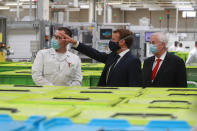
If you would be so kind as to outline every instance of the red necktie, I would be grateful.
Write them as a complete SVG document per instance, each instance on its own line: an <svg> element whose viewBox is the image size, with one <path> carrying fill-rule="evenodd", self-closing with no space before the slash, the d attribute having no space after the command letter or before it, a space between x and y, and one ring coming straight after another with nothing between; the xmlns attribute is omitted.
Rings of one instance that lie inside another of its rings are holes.
<svg viewBox="0 0 197 131"><path fill-rule="evenodd" d="M158 70L161 59L157 59L157 61L156 65L152 71L151 81L152 79L153 81L156 75L157 71Z"/></svg>

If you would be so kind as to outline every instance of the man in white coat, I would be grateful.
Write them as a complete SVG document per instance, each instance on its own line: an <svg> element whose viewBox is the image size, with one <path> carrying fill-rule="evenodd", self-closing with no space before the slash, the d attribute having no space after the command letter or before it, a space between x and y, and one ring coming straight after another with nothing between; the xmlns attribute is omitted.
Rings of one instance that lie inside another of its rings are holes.
<svg viewBox="0 0 197 131"><path fill-rule="evenodd" d="M195 64L196 66L197 62L197 40L195 43L195 48L192 50L191 50L187 59L186 64Z"/></svg>
<svg viewBox="0 0 197 131"><path fill-rule="evenodd" d="M168 50L169 51L176 51L178 47L179 42L177 40L176 42L175 40L174 45L170 46Z"/></svg>
<svg viewBox="0 0 197 131"><path fill-rule="evenodd" d="M180 42L179 46L176 51L179 52L184 52L187 51L183 48L183 44L181 43Z"/></svg>
<svg viewBox="0 0 197 131"><path fill-rule="evenodd" d="M80 66L81 61L79 57L76 55L72 53L67 50L67 46L69 43L65 41L65 40L61 33L65 33L71 37L72 33L68 28L62 27L56 31L54 36L52 40L51 41L51 47L53 48L40 50L37 54L36 58L32 66L32 77L36 85L44 85L65 86L81 86L82 79L81 68L81 64Z"/></svg>

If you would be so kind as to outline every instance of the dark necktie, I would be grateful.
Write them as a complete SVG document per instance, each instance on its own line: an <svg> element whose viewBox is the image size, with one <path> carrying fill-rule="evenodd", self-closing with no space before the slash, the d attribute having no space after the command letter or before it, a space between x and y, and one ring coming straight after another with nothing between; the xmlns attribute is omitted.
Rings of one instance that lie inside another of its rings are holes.
<svg viewBox="0 0 197 131"><path fill-rule="evenodd" d="M116 55L112 63L109 67L107 74L106 81L106 83L108 83L113 71L114 71L115 66L117 62L120 57L119 55Z"/></svg>

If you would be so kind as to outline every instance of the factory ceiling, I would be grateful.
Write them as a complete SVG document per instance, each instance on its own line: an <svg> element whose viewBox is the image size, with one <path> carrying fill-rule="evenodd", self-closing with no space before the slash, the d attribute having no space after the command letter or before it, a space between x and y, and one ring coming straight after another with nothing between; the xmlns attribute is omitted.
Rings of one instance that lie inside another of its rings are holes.
<svg viewBox="0 0 197 131"><path fill-rule="evenodd" d="M146 8L150 10L157 10L170 9L183 8L196 10L197 8L197 0L95 0L95 3L97 7L100 6L102 7L106 1L106 5L109 5L113 7L114 8L126 9L130 10L135 9L142 9ZM81 5L88 5L89 3L89 1L94 1L92 0L50 0L50 5L67 5L68 7L75 8L81 8ZM11 9L13 6L17 6L17 2L18 0L0 0L0 6L9 6ZM30 0L25 0L19 0L20 5L20 6L29 4ZM33 1L33 5L34 3L35 5L37 0L32 0L30 1Z"/></svg>

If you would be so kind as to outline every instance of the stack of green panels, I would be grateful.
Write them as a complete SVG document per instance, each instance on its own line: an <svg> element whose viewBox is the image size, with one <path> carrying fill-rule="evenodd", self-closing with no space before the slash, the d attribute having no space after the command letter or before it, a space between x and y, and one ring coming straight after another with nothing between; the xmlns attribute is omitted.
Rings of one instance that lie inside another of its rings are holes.
<svg viewBox="0 0 197 131"><path fill-rule="evenodd" d="M104 107L93 106L89 107L80 107L82 108L82 112L73 118L72 119L74 122L79 123L86 123L92 119L95 118L108 118L123 119L127 120L133 125L144 125L148 123L149 121L154 120L186 120L192 125L194 125L196 121L190 116L188 110L182 109L176 110L178 109L167 109L169 110L161 109L153 109L141 108L137 108L123 107L125 108L119 107L112 107L114 108Z"/></svg>
<svg viewBox="0 0 197 131"><path fill-rule="evenodd" d="M27 69L23 70L22 69L20 70L8 71L4 72L0 72L0 84L7 84L24 85L35 85L35 84L32 79L31 69ZM100 77L101 71L95 71L91 70L93 71L84 71L82 72L83 76L82 86L96 86L98 83L98 81Z"/></svg>
<svg viewBox="0 0 197 131"><path fill-rule="evenodd" d="M65 87L60 87L62 86L56 87L51 86L37 87L39 86L31 87L22 87L7 85L1 85L0 88L0 102L1 106L0 111L1 114L9 114L18 120L24 120L28 117L32 115L44 115L48 117L48 118L53 117L57 117L57 116L61 117L61 116L69 117L76 116L74 115L78 114L78 110L71 106L63 105L59 105L53 106L49 104L44 104L46 105L40 104L31 104L31 102L27 103L18 102L14 102L18 99L28 99L32 97L46 96L50 96L51 93L53 93L57 92L58 95L58 90L65 89Z"/></svg>
<svg viewBox="0 0 197 131"><path fill-rule="evenodd" d="M33 104L28 104L28 105L24 103L12 103L0 102L1 106L0 110L0 114L8 114L14 118L16 120L25 120L30 116L34 115L47 116L47 118L60 117L72 117L78 115L80 111L74 107L73 106L61 105L52 106L54 105Z"/></svg>
<svg viewBox="0 0 197 131"><path fill-rule="evenodd" d="M31 69L32 65L32 63L28 62L4 62L0 63L0 72L6 71L10 71L22 69Z"/></svg>
<svg viewBox="0 0 197 131"><path fill-rule="evenodd" d="M177 56L178 56L184 60L185 63L186 61L188 56L188 52L177 52L173 53Z"/></svg>
<svg viewBox="0 0 197 131"><path fill-rule="evenodd" d="M187 66L186 70L187 68L187 79L188 81L192 81L197 82L197 66Z"/></svg>
<svg viewBox="0 0 197 131"><path fill-rule="evenodd" d="M82 71L83 77L85 76L85 78L83 78L83 82L85 80L85 81L88 81L85 79L86 78L89 77L89 81L88 82L89 82L89 85L86 84L85 86L97 86L101 75L101 73L103 71L85 70L85 71ZM83 87L83 84L82 84Z"/></svg>
<svg viewBox="0 0 197 131"><path fill-rule="evenodd" d="M4 72L0 72L0 84L9 84L24 85L35 85L35 84L32 79L32 77L31 70L29 69L25 69L27 70L17 70Z"/></svg>
<svg viewBox="0 0 197 131"><path fill-rule="evenodd" d="M100 63L87 63L89 64L85 63L86 64L82 63L81 66L82 66L82 70L101 70L102 71L104 67L104 64Z"/></svg>
<svg viewBox="0 0 197 131"><path fill-rule="evenodd" d="M126 90L120 90L116 88L112 89L106 89L108 88L102 89L104 88L99 89L79 88L73 88L75 89L69 88L65 88L67 89L62 88L62 89L44 96L42 95L38 96L33 96L26 98L20 98L16 100L16 99L12 102L19 103L45 104L60 105L71 105L75 106L79 105L84 106L114 106L120 102L128 96L135 96L140 88L138 89L134 89L130 91Z"/></svg>
<svg viewBox="0 0 197 131"><path fill-rule="evenodd" d="M66 117L70 117L74 122L79 123L85 123L89 122L92 118L107 118L126 119L134 125L143 125L147 124L151 120L185 120L191 124L189 125L193 125L197 122L194 116L195 108L194 109L195 102L197 98L197 89L191 88L151 88L129 87L62 87L55 86L35 87L16 87L8 85L2 85L0 88L0 100L1 108L0 113L5 113L10 115L17 119L25 119L31 115L45 115L49 118L59 116Z"/></svg>

